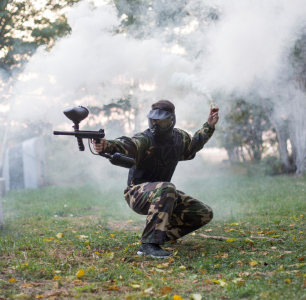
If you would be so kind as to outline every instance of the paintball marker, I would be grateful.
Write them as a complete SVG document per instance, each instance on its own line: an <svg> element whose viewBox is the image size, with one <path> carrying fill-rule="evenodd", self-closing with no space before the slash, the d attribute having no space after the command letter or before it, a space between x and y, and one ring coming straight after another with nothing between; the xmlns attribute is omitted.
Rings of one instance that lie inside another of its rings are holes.
<svg viewBox="0 0 306 300"><path fill-rule="evenodd" d="M53 134L56 135L64 135L75 136L77 139L79 151L84 151L85 149L82 138L87 138L89 143L89 140L94 139L96 143L100 143L101 139L105 137L104 129L100 129L99 131L87 131L79 130L79 123L87 117L89 113L88 109L82 106L78 106L80 107L68 108L63 112L67 118L74 122L74 131L70 132L62 131L54 131ZM108 158L111 163L115 165L127 168L131 168L134 164L134 159L120 153L116 153L112 155L101 151L98 155ZM90 142L89 145L90 148Z"/></svg>

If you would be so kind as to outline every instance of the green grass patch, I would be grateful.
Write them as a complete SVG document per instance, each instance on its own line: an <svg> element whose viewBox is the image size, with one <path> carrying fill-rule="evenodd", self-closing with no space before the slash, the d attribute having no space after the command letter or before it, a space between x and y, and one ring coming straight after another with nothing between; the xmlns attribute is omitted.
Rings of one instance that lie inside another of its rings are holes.
<svg viewBox="0 0 306 300"><path fill-rule="evenodd" d="M177 244L168 244L163 247L173 252L173 257L165 260L136 256L146 216L137 215L127 205L120 190L115 188L102 189L93 184L86 184L82 186L48 187L40 190L10 191L4 198L5 229L0 233L0 299L66 299L70 298L83 299L174 299L175 294L184 299L192 299L192 294L199 294L204 299L306 299L306 244L305 240L306 210L305 196L306 186L306 177L280 177L248 176L238 173L212 172L201 177L189 177L188 181L178 181L177 188L213 207L215 217L211 223L192 234L182 238ZM230 237L231 241L220 241L202 238L201 234ZM284 240L280 242L265 240L250 241L251 236L271 237Z"/></svg>

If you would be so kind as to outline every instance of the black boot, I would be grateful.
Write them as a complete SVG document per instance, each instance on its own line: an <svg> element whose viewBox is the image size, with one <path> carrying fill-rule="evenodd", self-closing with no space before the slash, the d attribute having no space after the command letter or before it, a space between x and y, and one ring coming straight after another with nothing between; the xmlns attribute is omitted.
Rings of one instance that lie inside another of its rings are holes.
<svg viewBox="0 0 306 300"><path fill-rule="evenodd" d="M137 251L137 255L149 255L154 258L166 258L172 256L172 254L171 253L167 251L162 249L158 244L148 243L144 244L142 244L138 252Z"/></svg>

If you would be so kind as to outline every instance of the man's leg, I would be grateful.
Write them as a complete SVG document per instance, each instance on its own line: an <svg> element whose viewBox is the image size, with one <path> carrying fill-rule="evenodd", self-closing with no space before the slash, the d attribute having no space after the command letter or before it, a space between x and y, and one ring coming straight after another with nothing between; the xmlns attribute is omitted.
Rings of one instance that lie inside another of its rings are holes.
<svg viewBox="0 0 306 300"><path fill-rule="evenodd" d="M125 198L131 208L136 212L142 214L147 214L147 219L145 228L142 237L142 244L151 245L156 245L159 247L153 246L157 249L161 247L158 246L164 244L167 239L166 233L168 229L173 211L175 209L178 196L177 190L174 185L168 182L155 182L151 183L146 183L132 187L133 188L128 187L125 192ZM171 253L167 253L168 257ZM164 251L166 257L166 251Z"/></svg>
<svg viewBox="0 0 306 300"><path fill-rule="evenodd" d="M187 195L182 192L177 190L178 195L177 204L173 212L170 223L168 227L167 233L167 237L171 240L175 240L200 228L208 223L212 220L213 216L213 212L211 208L207 205Z"/></svg>

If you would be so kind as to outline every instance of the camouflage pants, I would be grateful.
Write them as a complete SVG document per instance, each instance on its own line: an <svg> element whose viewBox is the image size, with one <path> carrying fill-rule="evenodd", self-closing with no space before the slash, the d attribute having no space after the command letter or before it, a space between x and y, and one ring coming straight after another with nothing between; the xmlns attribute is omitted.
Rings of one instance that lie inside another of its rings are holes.
<svg viewBox="0 0 306 300"><path fill-rule="evenodd" d="M187 195L180 191L170 182L148 182L143 184L128 186L124 192L125 199L131 208L136 212L143 215L147 215L146 225L142 235L141 243L153 243L163 245L166 241L178 239L185 235L198 229L211 221L213 217L213 213L211 208L203 203Z"/></svg>

